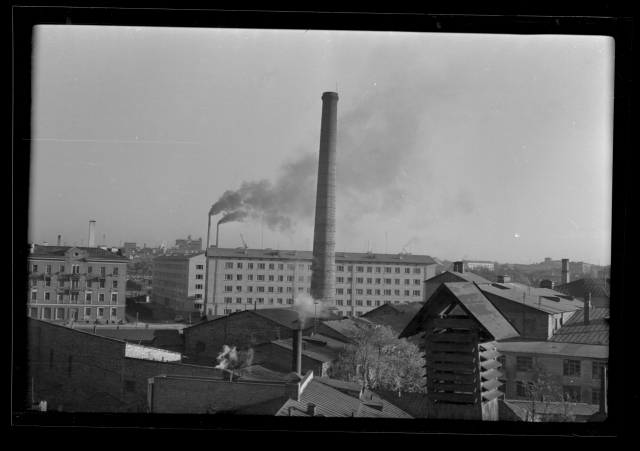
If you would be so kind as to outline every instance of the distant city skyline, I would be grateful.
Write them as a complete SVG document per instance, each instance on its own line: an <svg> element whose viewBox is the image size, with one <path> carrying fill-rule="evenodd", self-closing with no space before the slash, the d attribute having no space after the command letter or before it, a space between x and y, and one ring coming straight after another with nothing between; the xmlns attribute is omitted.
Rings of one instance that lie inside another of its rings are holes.
<svg viewBox="0 0 640 451"><path fill-rule="evenodd" d="M466 259L516 263L541 262L546 257L610 265L612 178L614 44L612 38L593 36L535 36L414 33L69 26L37 26L34 33L33 150L32 154L29 241L55 245L59 234L66 245L87 245L89 221L96 220L96 245L122 245L126 242L169 247L189 235L207 240L207 211L228 191L245 195L247 219L220 225L220 247L242 247L244 238L250 248L312 249L322 92L338 90L338 164L337 251L390 253L410 251L452 261ZM212 218L211 243L215 243L215 224L222 216Z"/></svg>

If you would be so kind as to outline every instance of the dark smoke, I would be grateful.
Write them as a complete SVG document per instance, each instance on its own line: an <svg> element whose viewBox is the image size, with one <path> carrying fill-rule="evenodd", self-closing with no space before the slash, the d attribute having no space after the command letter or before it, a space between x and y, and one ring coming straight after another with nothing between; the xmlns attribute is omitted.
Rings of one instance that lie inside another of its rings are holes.
<svg viewBox="0 0 640 451"><path fill-rule="evenodd" d="M218 222L218 224L224 224L224 223L236 221L241 222L247 217L248 213L249 212L241 210L237 210L230 213L225 214Z"/></svg>

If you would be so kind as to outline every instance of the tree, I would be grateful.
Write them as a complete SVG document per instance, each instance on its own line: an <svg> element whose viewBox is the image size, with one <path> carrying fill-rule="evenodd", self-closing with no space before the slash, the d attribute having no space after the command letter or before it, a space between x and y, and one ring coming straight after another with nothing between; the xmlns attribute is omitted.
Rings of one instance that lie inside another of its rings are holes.
<svg viewBox="0 0 640 451"><path fill-rule="evenodd" d="M575 402L568 393L564 393L562 387L553 381L549 381L543 376L539 376L534 382L524 382L524 392L529 404L527 421L558 422L575 422Z"/></svg>
<svg viewBox="0 0 640 451"><path fill-rule="evenodd" d="M398 339L396 333L391 329L385 326L373 326L351 325L345 333L350 339L349 343L342 349L338 360L333 366L333 377L342 380L359 383L368 388L377 388L396 391L423 392L424 381L422 371L423 361L417 347L403 339Z"/></svg>

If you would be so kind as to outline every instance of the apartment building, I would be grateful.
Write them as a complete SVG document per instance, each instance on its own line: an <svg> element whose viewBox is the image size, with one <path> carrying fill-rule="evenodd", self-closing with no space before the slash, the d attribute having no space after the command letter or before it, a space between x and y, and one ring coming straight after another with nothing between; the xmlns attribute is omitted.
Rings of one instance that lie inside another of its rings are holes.
<svg viewBox="0 0 640 451"><path fill-rule="evenodd" d="M177 314L185 316L193 313L202 314L204 301L204 291L205 260L204 251L192 254L187 253L171 254L163 254L153 259L154 279L152 287L152 301L175 309Z"/></svg>
<svg viewBox="0 0 640 451"><path fill-rule="evenodd" d="M269 249L227 249L211 247L207 252L208 264L208 291L206 303L206 315L228 314L249 309L292 306L297 295L310 293L312 257L312 251L273 250ZM435 276L436 261L427 255L336 252L335 306L337 315L355 317L386 303L403 303L422 301L422 284L424 280Z"/></svg>
<svg viewBox="0 0 640 451"><path fill-rule="evenodd" d="M127 258L121 253L94 247L43 246L32 244L28 256L29 285L28 290L28 316L32 318L55 321L119 321L125 319L125 299Z"/></svg>

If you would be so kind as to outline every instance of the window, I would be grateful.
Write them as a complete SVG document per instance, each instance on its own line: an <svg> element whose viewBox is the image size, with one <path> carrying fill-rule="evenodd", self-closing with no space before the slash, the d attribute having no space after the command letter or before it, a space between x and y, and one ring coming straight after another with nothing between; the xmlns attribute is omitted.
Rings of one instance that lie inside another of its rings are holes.
<svg viewBox="0 0 640 451"><path fill-rule="evenodd" d="M304 292L304 288L302 287L298 287L298 292L302 292L300 293Z"/></svg>
<svg viewBox="0 0 640 451"><path fill-rule="evenodd" d="M277 287L277 291L278 293L282 293L284 292L284 288L282 287Z"/></svg>
<svg viewBox="0 0 640 451"><path fill-rule="evenodd" d="M519 372L532 372L533 366L533 359L532 357L524 356L516 356L516 371Z"/></svg>
<svg viewBox="0 0 640 451"><path fill-rule="evenodd" d="M366 300L366 304L367 306L371 306L372 305L372 301L370 300Z"/></svg>
<svg viewBox="0 0 640 451"><path fill-rule="evenodd" d="M113 282L112 280L112 288L114 288L114 289L118 287L118 281L114 280Z"/></svg>
<svg viewBox="0 0 640 451"><path fill-rule="evenodd" d="M252 304L253 302L253 298L249 297L248 299L247 297L247 302L248 304Z"/></svg>
<svg viewBox="0 0 640 451"><path fill-rule="evenodd" d="M44 286L46 287L50 287L51 285L51 278L45 278L44 281Z"/></svg>
<svg viewBox="0 0 640 451"><path fill-rule="evenodd" d="M257 275L256 278L257 281L265 281L265 276L263 275Z"/></svg>
<svg viewBox="0 0 640 451"><path fill-rule="evenodd" d="M519 397L527 397L527 390L529 383L521 381L516 381L516 396Z"/></svg>
<svg viewBox="0 0 640 451"><path fill-rule="evenodd" d="M243 277L241 274L237 274L239 275L236 275L236 280L241 281Z"/></svg>
<svg viewBox="0 0 640 451"><path fill-rule="evenodd" d="M104 315L104 309L103 307L99 307L97 310L97 316L98 318L102 318Z"/></svg>
<svg viewBox="0 0 640 451"><path fill-rule="evenodd" d="M79 298L79 297L78 293L74 293L70 296L72 304L73 303L77 303Z"/></svg>
<svg viewBox="0 0 640 451"><path fill-rule="evenodd" d="M382 268L380 267L376 267L375 270L376 273L381 273Z"/></svg>
<svg viewBox="0 0 640 451"><path fill-rule="evenodd" d="M242 292L242 286L236 286L236 292Z"/></svg>
<svg viewBox="0 0 640 451"><path fill-rule="evenodd" d="M275 264L271 263L270 262L269 267L268 269L270 270L274 270L275 268Z"/></svg>
<svg viewBox="0 0 640 451"><path fill-rule="evenodd" d="M224 303L227 304L233 303L232 302L232 298L230 297L225 297L224 299Z"/></svg>
<svg viewBox="0 0 640 451"><path fill-rule="evenodd" d="M410 296L410 290L404 290L404 296Z"/></svg>
<svg viewBox="0 0 640 451"><path fill-rule="evenodd" d="M366 294L368 295L372 295L372 289L366 289Z"/></svg>
<svg viewBox="0 0 640 451"><path fill-rule="evenodd" d="M225 269L233 269L233 262L225 262Z"/></svg>
<svg viewBox="0 0 640 451"><path fill-rule="evenodd" d="M79 281L77 280L72 280L71 283L71 288L73 288L77 289L79 286Z"/></svg>
<svg viewBox="0 0 640 451"><path fill-rule="evenodd" d="M420 274L420 268L413 268L413 274Z"/></svg>
<svg viewBox="0 0 640 451"><path fill-rule="evenodd" d="M406 285L410 285L410 279L404 279L404 284Z"/></svg>
<svg viewBox="0 0 640 451"><path fill-rule="evenodd" d="M50 292L45 292L44 295L44 299L45 301L49 301L50 299Z"/></svg>
<svg viewBox="0 0 640 451"><path fill-rule="evenodd" d="M280 275L277 280L280 282L283 282L284 280L284 276Z"/></svg>
<svg viewBox="0 0 640 451"><path fill-rule="evenodd" d="M259 304L263 304L264 302L264 298L257 298L257 303Z"/></svg>
<svg viewBox="0 0 640 451"><path fill-rule="evenodd" d="M342 265L338 265L336 270L340 272L343 272L344 270L344 266Z"/></svg>
<svg viewBox="0 0 640 451"><path fill-rule="evenodd" d="M309 268L307 269L311 271L312 269L312 265L310 264L306 266Z"/></svg>
<svg viewBox="0 0 640 451"><path fill-rule="evenodd" d="M402 268L396 267L394 272L397 274L400 274L401 273L400 269Z"/></svg>
<svg viewBox="0 0 640 451"><path fill-rule="evenodd" d="M33 301L37 300L37 291L32 291L31 294L31 300Z"/></svg>
<svg viewBox="0 0 640 451"><path fill-rule="evenodd" d="M421 291L419 290L413 290L413 296L419 296L421 295Z"/></svg>
<svg viewBox="0 0 640 451"><path fill-rule="evenodd" d="M268 300L268 304L272 304L274 303L274 299L273 298L269 298Z"/></svg>
<svg viewBox="0 0 640 451"><path fill-rule="evenodd" d="M563 385L563 395L565 399L566 400L575 402L580 403L581 401L581 391L579 386L571 386Z"/></svg>
<svg viewBox="0 0 640 451"><path fill-rule="evenodd" d="M230 309L224 309L224 314L227 315L231 314L232 310Z"/></svg>
<svg viewBox="0 0 640 451"><path fill-rule="evenodd" d="M119 272L119 268L115 267L113 269L113 275L117 275L119 274L118 270Z"/></svg>
<svg viewBox="0 0 640 451"><path fill-rule="evenodd" d="M258 287L257 288L257 292L265 292L264 287L260 286Z"/></svg>
<svg viewBox="0 0 640 451"><path fill-rule="evenodd" d="M359 295L363 295L364 293L363 294L363 289L356 289L356 294Z"/></svg>
<svg viewBox="0 0 640 451"><path fill-rule="evenodd" d="M252 286L248 286L247 288L247 292L249 293L253 292L253 288Z"/></svg>
<svg viewBox="0 0 640 451"><path fill-rule="evenodd" d="M293 270L295 269L295 265L293 264L287 264L287 270Z"/></svg>
<svg viewBox="0 0 640 451"><path fill-rule="evenodd" d="M252 275L247 275L247 279L248 281L252 281L254 280L254 276Z"/></svg>
<svg viewBox="0 0 640 451"><path fill-rule="evenodd" d="M196 270L202 270L204 269L204 265L196 265Z"/></svg>
<svg viewBox="0 0 640 451"><path fill-rule="evenodd" d="M371 278L367 278L366 281L367 284L371 284L373 283L373 279Z"/></svg>
<svg viewBox="0 0 640 451"><path fill-rule="evenodd" d="M347 278L347 283L352 283L352 278L350 277Z"/></svg>
<svg viewBox="0 0 640 451"><path fill-rule="evenodd" d="M91 303L92 297L92 293L88 292L85 295L85 302L87 303Z"/></svg>
<svg viewBox="0 0 640 451"><path fill-rule="evenodd" d="M362 266L356 266L356 272L362 272L364 271L364 267Z"/></svg>
<svg viewBox="0 0 640 451"><path fill-rule="evenodd" d="M106 280L104 279L99 279L99 288L105 288Z"/></svg>
<svg viewBox="0 0 640 451"><path fill-rule="evenodd" d="M336 305L338 305L342 306L343 304L343 300L336 300L335 303L336 301Z"/></svg>
<svg viewBox="0 0 640 451"><path fill-rule="evenodd" d="M377 296L381 295L381 290L379 289L375 289L377 290L374 290L375 295Z"/></svg>
<svg viewBox="0 0 640 451"><path fill-rule="evenodd" d="M57 301L60 303L62 303L63 299L63 294L57 294Z"/></svg>
<svg viewBox="0 0 640 451"><path fill-rule="evenodd" d="M273 293L274 291L274 287L268 287L267 291L270 293Z"/></svg>
<svg viewBox="0 0 640 451"><path fill-rule="evenodd" d="M224 292L232 292L233 288L232 286L225 286L224 288Z"/></svg>
<svg viewBox="0 0 640 451"><path fill-rule="evenodd" d="M269 281L271 282L275 281L275 276L273 275L269 275L268 278Z"/></svg>
<svg viewBox="0 0 640 451"><path fill-rule="evenodd" d="M356 312L356 313L358 317L362 316L364 312L360 311Z"/></svg>
<svg viewBox="0 0 640 451"><path fill-rule="evenodd" d="M287 276L287 282L293 282L293 276Z"/></svg>
<svg viewBox="0 0 640 451"><path fill-rule="evenodd" d="M351 300L347 300L347 306L351 306L352 305L352 301Z"/></svg>
<svg viewBox="0 0 640 451"><path fill-rule="evenodd" d="M368 266L366 272L368 273L372 273L373 271L373 267Z"/></svg>
<svg viewBox="0 0 640 451"><path fill-rule="evenodd" d="M106 273L106 269L105 267L101 267L100 270L100 275L104 276ZM62 273L64 271L64 267L60 267L63 269L61 269Z"/></svg>
<svg viewBox="0 0 640 451"><path fill-rule="evenodd" d="M99 296L98 301L100 302L104 302L105 300L105 294L103 293L101 293L97 296Z"/></svg>
<svg viewBox="0 0 640 451"><path fill-rule="evenodd" d="M386 296L390 296L391 294L391 290L384 290L384 295Z"/></svg>
<svg viewBox="0 0 640 451"><path fill-rule="evenodd" d="M375 284L379 284L381 283L381 279L379 278L375 278Z"/></svg>
<svg viewBox="0 0 640 451"><path fill-rule="evenodd" d="M231 274L224 274L224 280L233 280L233 275Z"/></svg>
<svg viewBox="0 0 640 451"><path fill-rule="evenodd" d="M352 316L352 312L351 311L347 311L347 316L350 317Z"/></svg>
<svg viewBox="0 0 640 451"><path fill-rule="evenodd" d="M304 282L304 276L298 276L298 282Z"/></svg>
<svg viewBox="0 0 640 451"><path fill-rule="evenodd" d="M563 362L563 376L581 376L581 360L575 360L565 359Z"/></svg>
<svg viewBox="0 0 640 451"><path fill-rule="evenodd" d="M382 303L378 300L375 301L375 306L380 306L381 304Z"/></svg>
<svg viewBox="0 0 640 451"><path fill-rule="evenodd" d="M112 293L111 296L111 303L117 303L118 295L117 293Z"/></svg>
<svg viewBox="0 0 640 451"><path fill-rule="evenodd" d="M36 265L32 265L32 272L37 273L38 269L38 266Z"/></svg>
<svg viewBox="0 0 640 451"><path fill-rule="evenodd" d="M312 278L311 276L307 276L307 282L311 282Z"/></svg>
<svg viewBox="0 0 640 451"><path fill-rule="evenodd" d="M92 272L92 268L90 265L87 269L87 273L91 274Z"/></svg>
<svg viewBox="0 0 640 451"><path fill-rule="evenodd" d="M89 317L91 314L91 308L85 308L84 311L84 315L85 317Z"/></svg>
<svg viewBox="0 0 640 451"><path fill-rule="evenodd" d="M200 294L195 294L194 297L196 299L201 299L203 298L202 296L204 295Z"/></svg>
<svg viewBox="0 0 640 451"><path fill-rule="evenodd" d="M305 265L301 264L298 265L298 270L304 270Z"/></svg>
<svg viewBox="0 0 640 451"><path fill-rule="evenodd" d="M600 379L602 373L601 373L603 368L607 366L605 362L596 361L592 361L592 379Z"/></svg>
<svg viewBox="0 0 640 451"><path fill-rule="evenodd" d="M86 288L88 288L88 289L92 288L92 281L87 281L86 284Z"/></svg>
<svg viewBox="0 0 640 451"><path fill-rule="evenodd" d="M278 270L283 270L284 268L284 264L278 264Z"/></svg>
<svg viewBox="0 0 640 451"><path fill-rule="evenodd" d="M282 298L278 298L277 301L278 304L283 304L283 300Z"/></svg>
<svg viewBox="0 0 640 451"><path fill-rule="evenodd" d="M600 404L602 393L601 394L601 389L597 388L592 388L592 391L591 404L596 404L596 405Z"/></svg>
<svg viewBox="0 0 640 451"><path fill-rule="evenodd" d="M46 265L45 269L45 273L47 274L51 274L52 270L52 266L50 265Z"/></svg>
<svg viewBox="0 0 640 451"><path fill-rule="evenodd" d="M420 285L420 279L414 279L413 281L414 285Z"/></svg>
<svg viewBox="0 0 640 451"><path fill-rule="evenodd" d="M392 302L390 301L386 300L382 302L385 304L389 304Z"/></svg>
<svg viewBox="0 0 640 451"><path fill-rule="evenodd" d="M361 284L363 283L363 278L356 278L356 283Z"/></svg>
<svg viewBox="0 0 640 451"><path fill-rule="evenodd" d="M236 299L236 303L238 303L238 304L242 303L242 299L241 297L237 297Z"/></svg>
<svg viewBox="0 0 640 451"><path fill-rule="evenodd" d="M117 316L117 308L110 308L110 316L113 318Z"/></svg>
<svg viewBox="0 0 640 451"><path fill-rule="evenodd" d="M287 300L287 304L291 304L289 305L293 304L293 299L289 298Z"/></svg>
<svg viewBox="0 0 640 451"><path fill-rule="evenodd" d="M394 279L394 284L399 285L400 283L400 279Z"/></svg>
<svg viewBox="0 0 640 451"><path fill-rule="evenodd" d="M254 270L254 264L252 263L248 263L247 266L247 268L252 270L253 268Z"/></svg>
<svg viewBox="0 0 640 451"><path fill-rule="evenodd" d="M344 289L342 288L337 288L336 290L336 294L338 294L342 295L344 293Z"/></svg>
<svg viewBox="0 0 640 451"><path fill-rule="evenodd" d="M195 287L197 289L203 289L203 285L201 284L196 284Z"/></svg>
<svg viewBox="0 0 640 451"><path fill-rule="evenodd" d="M350 295L351 293L352 295L352 289L347 289L346 292L346 294Z"/></svg>
<svg viewBox="0 0 640 451"><path fill-rule="evenodd" d="M410 274L411 272L411 268L405 268L404 271L405 274Z"/></svg>
<svg viewBox="0 0 640 451"><path fill-rule="evenodd" d="M391 280L393 279L385 278L384 280L384 284L391 284Z"/></svg>
<svg viewBox="0 0 640 451"><path fill-rule="evenodd" d="M236 269L243 269L243 263L237 263L236 265Z"/></svg>
<svg viewBox="0 0 640 451"><path fill-rule="evenodd" d="M400 290L394 290L394 295L396 296L400 296Z"/></svg>

